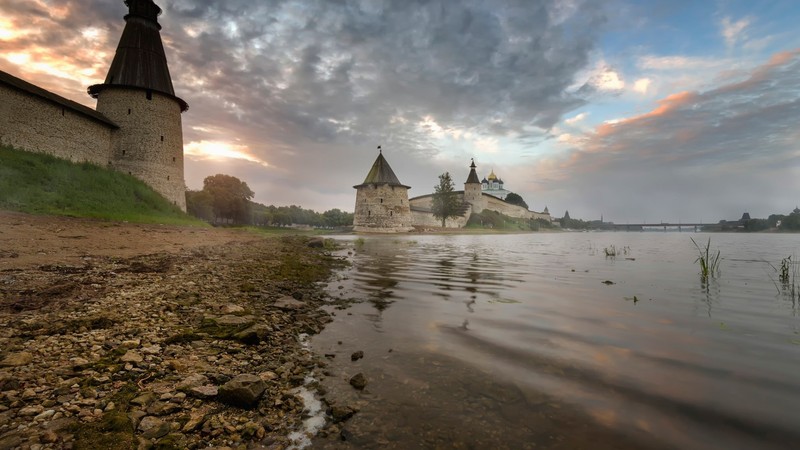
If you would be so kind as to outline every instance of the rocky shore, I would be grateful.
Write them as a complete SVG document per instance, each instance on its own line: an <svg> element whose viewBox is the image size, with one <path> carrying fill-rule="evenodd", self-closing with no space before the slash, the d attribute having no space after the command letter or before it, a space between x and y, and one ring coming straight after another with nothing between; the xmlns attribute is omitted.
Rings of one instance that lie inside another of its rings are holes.
<svg viewBox="0 0 800 450"><path fill-rule="evenodd" d="M321 286L339 261L327 254L319 237L265 237L222 230L196 230L152 226L118 225L73 219L47 218L1 213L0 225L0 449L221 448L289 448L295 444L288 435L302 435L303 403L297 388L307 383L313 370L326 364L306 348L301 337L318 332L331 317L318 306L330 303Z"/></svg>

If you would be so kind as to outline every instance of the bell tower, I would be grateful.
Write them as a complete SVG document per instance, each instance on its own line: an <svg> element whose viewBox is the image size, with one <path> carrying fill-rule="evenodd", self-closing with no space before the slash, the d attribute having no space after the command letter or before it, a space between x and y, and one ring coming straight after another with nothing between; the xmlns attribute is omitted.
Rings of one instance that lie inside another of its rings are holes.
<svg viewBox="0 0 800 450"><path fill-rule="evenodd" d="M120 126L114 133L109 161L109 165L116 170L139 178L181 209L186 211L183 157L183 144L181 114L188 109L188 103L175 95L160 34L161 27L157 20L162 11L152 0L125 0L129 12L124 17L126 24L104 83L90 86L87 92L97 100L97 110Z"/></svg>

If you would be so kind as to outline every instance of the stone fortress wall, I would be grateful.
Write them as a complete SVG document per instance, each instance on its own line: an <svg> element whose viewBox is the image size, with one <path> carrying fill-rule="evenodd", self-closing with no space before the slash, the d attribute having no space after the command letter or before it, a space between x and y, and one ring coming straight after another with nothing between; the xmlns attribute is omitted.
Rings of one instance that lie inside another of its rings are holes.
<svg viewBox="0 0 800 450"><path fill-rule="evenodd" d="M26 92L0 80L0 144L30 151L47 154L75 162L87 162L106 167L111 160L112 135L116 127L109 122L103 122L68 104L60 104L49 99Z"/></svg>
<svg viewBox="0 0 800 450"><path fill-rule="evenodd" d="M520 206L511 204L489 194L482 194L483 209L492 210L511 217L526 219L542 219L550 222L550 214L539 213L532 211Z"/></svg>
<svg viewBox="0 0 800 450"><path fill-rule="evenodd" d="M412 230L412 216L407 194L408 188L403 186L395 186L387 184L369 184L358 187L357 193L354 217L356 218L354 225L354 231L361 232L381 232L385 233L406 232Z"/></svg>
<svg viewBox="0 0 800 450"><path fill-rule="evenodd" d="M441 227L442 224L441 219L435 217L432 212L433 200L433 194L429 194L417 197L409 199L414 226L425 227ZM447 218L445 224L446 228L461 228L465 226L473 210L471 203L465 210L463 215L460 216ZM463 195L463 191L456 191L456 194L460 196Z"/></svg>
<svg viewBox="0 0 800 450"><path fill-rule="evenodd" d="M180 105L172 97L143 89L114 88L105 90L98 97L97 110L119 125L120 129L114 132L110 166L115 170L132 175L142 180L182 210L186 210L185 195L182 126Z"/></svg>

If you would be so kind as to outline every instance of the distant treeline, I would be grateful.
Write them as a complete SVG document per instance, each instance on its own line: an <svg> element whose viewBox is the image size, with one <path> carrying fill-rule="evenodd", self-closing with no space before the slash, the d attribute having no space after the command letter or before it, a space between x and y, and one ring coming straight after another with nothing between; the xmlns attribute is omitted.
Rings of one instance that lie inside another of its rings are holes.
<svg viewBox="0 0 800 450"><path fill-rule="evenodd" d="M740 221L741 230L749 232L762 231L771 229L781 231L800 231L800 209L796 208L787 215L779 214L772 214L766 219L750 219L749 214L745 214ZM728 223L723 221L720 224L723 230L726 230ZM731 225L736 224L734 221Z"/></svg>
<svg viewBox="0 0 800 450"><path fill-rule="evenodd" d="M280 226L301 225L331 228L350 226L353 222L353 214L334 209L320 213L297 206L268 206L252 201L254 194L244 182L233 176L218 174L205 178L203 190L186 190L187 213L211 223L262 226Z"/></svg>

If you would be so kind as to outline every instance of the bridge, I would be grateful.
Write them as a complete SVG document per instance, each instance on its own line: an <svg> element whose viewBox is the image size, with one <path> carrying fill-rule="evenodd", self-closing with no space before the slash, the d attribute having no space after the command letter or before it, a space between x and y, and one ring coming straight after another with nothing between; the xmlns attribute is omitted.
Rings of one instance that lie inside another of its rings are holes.
<svg viewBox="0 0 800 450"><path fill-rule="evenodd" d="M722 227L722 223L679 223L660 222L658 223L638 223L616 224L606 223L602 226L612 228L616 231L620 230L631 231L641 231L645 228L663 228L666 232L668 228L678 228L679 233L685 228L689 228L696 231L704 227L711 228L715 230L720 230ZM739 222L731 222L727 221L723 223L727 226L735 226L739 224Z"/></svg>

